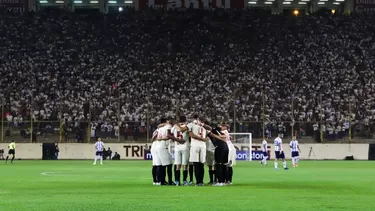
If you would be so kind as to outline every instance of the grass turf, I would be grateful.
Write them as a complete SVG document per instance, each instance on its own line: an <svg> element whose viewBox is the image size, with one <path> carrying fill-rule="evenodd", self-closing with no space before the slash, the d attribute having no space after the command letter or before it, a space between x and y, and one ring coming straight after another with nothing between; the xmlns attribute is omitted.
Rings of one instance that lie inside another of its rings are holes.
<svg viewBox="0 0 375 211"><path fill-rule="evenodd" d="M365 161L301 161L299 169L281 170L277 171L273 170L272 161L268 167L261 167L258 162L239 162L234 169L234 186L216 187L209 186L199 187L152 186L151 175L151 161L105 161L103 166L92 166L92 161L15 161L15 165L0 163L0 211L85 211L108 210L114 211L127 210L195 210L235 210L270 211L280 210L295 211L354 210L371 211L375 210L375 186L374 182L375 168L375 162ZM208 173L206 172L205 177L207 182Z"/></svg>

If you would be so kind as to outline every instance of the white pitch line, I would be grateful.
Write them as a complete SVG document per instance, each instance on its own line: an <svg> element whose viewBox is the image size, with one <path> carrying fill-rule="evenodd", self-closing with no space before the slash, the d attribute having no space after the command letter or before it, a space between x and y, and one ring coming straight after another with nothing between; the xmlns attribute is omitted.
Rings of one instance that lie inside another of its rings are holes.
<svg viewBox="0 0 375 211"><path fill-rule="evenodd" d="M49 176L56 173L57 172L42 172L41 175L45 176Z"/></svg>

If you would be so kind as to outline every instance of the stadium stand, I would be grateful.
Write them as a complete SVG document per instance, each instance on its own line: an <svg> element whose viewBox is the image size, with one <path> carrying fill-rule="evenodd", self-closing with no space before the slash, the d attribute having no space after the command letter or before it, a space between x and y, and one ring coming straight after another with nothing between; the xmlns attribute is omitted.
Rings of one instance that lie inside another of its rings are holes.
<svg viewBox="0 0 375 211"><path fill-rule="evenodd" d="M162 116L173 116L178 112L190 116L194 113L200 113L212 121L233 121L234 114L238 133L248 131L259 137L262 132L262 121L264 121L268 133L281 131L290 135L292 123L300 136L317 136L317 129L320 125L327 139L341 138L348 135L349 120L353 121L353 134L363 137L373 137L375 113L375 99L373 25L374 15L329 16L309 16L293 17L269 14L261 10L223 10L209 11L199 10L171 11L151 10L140 12L128 11L115 15L72 13L54 10L47 10L20 16L0 15L0 97L3 101L7 135L20 134L26 138L30 136L30 115L35 123L33 128L39 133L58 134L59 120L63 122L64 134L72 134L83 139L89 126L115 137L115 130L124 136L143 137L147 125L153 125Z"/></svg>

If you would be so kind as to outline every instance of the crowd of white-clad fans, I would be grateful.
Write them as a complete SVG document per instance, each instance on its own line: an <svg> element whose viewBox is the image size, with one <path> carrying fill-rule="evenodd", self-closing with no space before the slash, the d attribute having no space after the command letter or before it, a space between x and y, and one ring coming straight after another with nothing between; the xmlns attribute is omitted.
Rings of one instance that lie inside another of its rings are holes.
<svg viewBox="0 0 375 211"><path fill-rule="evenodd" d="M374 68L375 44L373 37L375 30L374 17L367 15L342 16L338 15L293 17L271 14L257 10L226 10L206 11L200 10L168 11L152 10L139 12L127 11L117 15L105 15L97 13L71 13L53 10L19 16L0 14L0 97L4 105L7 135L20 130L26 138L31 124L21 122L30 121L30 113L35 123L33 130L39 133L55 133L59 128L58 121L62 118L64 134L74 133L73 137L84 139L88 126L99 131L106 131L111 136L120 135L141 137L150 121L151 125L163 116L175 116L177 111L189 118L196 113L213 122L232 121L236 115L236 132L252 132L256 138L262 133L262 120L266 122L266 132L270 137L280 131L290 135L291 121L295 121L294 128L299 134L313 136L320 127L328 138L342 137L348 133L349 119L352 119L353 132L360 136L372 137L375 115L375 73Z"/></svg>

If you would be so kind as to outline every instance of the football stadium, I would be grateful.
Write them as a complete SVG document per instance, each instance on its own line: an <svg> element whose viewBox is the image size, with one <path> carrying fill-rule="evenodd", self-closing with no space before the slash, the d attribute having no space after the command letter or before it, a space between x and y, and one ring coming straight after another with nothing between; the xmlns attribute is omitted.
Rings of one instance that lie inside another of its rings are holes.
<svg viewBox="0 0 375 211"><path fill-rule="evenodd" d="M375 186L373 182L375 173L375 99L374 2L357 0L70 0L0 0L0 211L22 211L173 210L319 211L374 210Z"/></svg>

